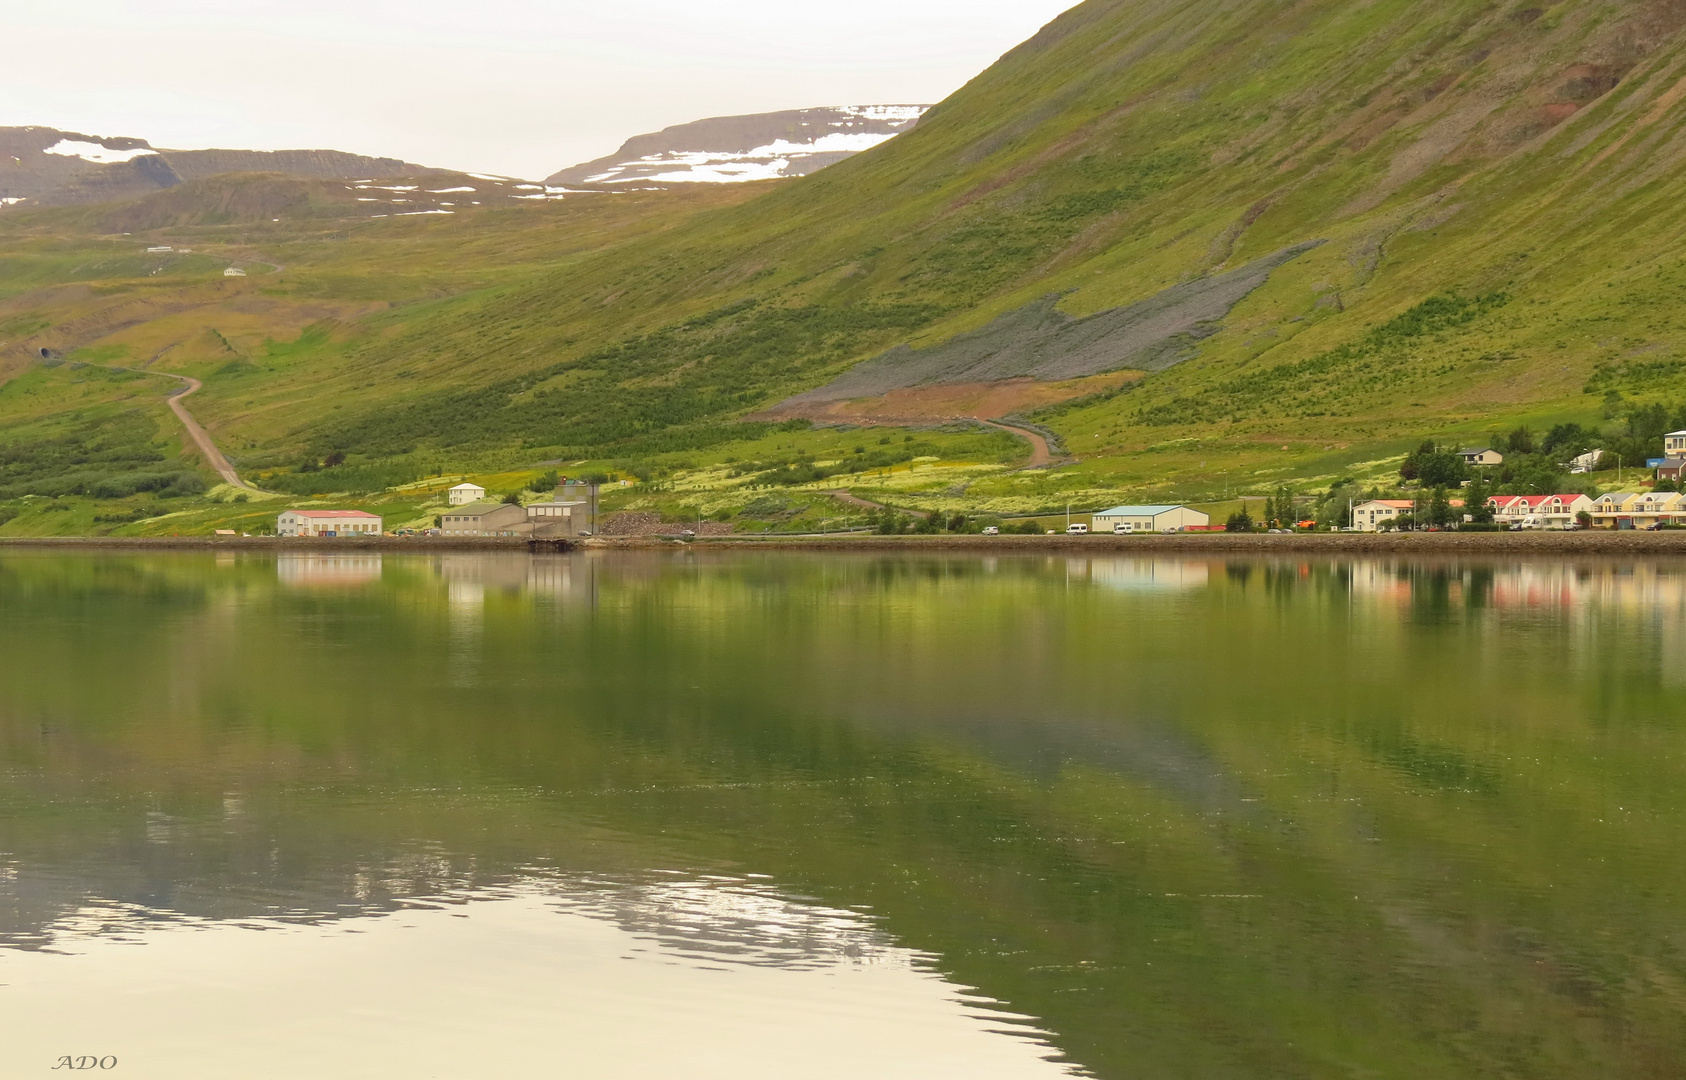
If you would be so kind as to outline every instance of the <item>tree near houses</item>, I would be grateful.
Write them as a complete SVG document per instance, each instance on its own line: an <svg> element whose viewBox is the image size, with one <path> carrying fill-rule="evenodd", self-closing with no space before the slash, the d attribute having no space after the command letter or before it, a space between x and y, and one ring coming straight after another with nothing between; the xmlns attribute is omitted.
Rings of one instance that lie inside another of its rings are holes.
<svg viewBox="0 0 1686 1080"><path fill-rule="evenodd" d="M1490 493L1483 477L1478 474L1465 490L1465 511L1470 517L1472 523L1483 524L1492 523L1494 516L1489 501Z"/></svg>
<svg viewBox="0 0 1686 1080"><path fill-rule="evenodd" d="M1428 509L1429 521L1432 527L1443 528L1451 522L1453 516L1451 507L1444 487L1436 487L1432 494Z"/></svg>
<svg viewBox="0 0 1686 1080"><path fill-rule="evenodd" d="M1432 441L1425 441L1418 449L1408 454L1400 469L1400 477L1405 480L1418 480L1424 488L1456 486L1469 477L1469 468L1461 456L1451 449L1440 448Z"/></svg>

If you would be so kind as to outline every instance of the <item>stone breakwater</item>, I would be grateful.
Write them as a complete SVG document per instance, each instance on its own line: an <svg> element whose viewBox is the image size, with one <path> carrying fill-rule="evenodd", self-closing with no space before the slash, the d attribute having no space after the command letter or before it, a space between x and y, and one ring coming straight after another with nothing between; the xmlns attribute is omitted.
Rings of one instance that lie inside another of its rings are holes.
<svg viewBox="0 0 1686 1080"><path fill-rule="evenodd" d="M769 548L814 550L941 550L1128 554L1133 553L1220 552L1241 555L1285 553L1450 555L1471 554L1503 554L1565 556L1616 554L1686 555L1686 531L1650 532L1578 532L1331 534L1236 534L1220 533L1153 535L1020 536L1016 535L892 536L868 535L700 539L694 543L711 548Z"/></svg>
<svg viewBox="0 0 1686 1080"><path fill-rule="evenodd" d="M537 545L544 551L566 550L578 546L574 541L560 540L530 541L524 538L374 536L334 538L300 537L237 537L194 536L190 537L78 537L0 538L0 551L12 549L91 550L130 550L139 551L184 550L301 551L320 552L369 551L400 552L527 551Z"/></svg>
<svg viewBox="0 0 1686 1080"><path fill-rule="evenodd" d="M1066 554L1146 554L1192 552L1255 555L1285 553L1445 555L1482 554L1558 556L1609 555L1686 555L1686 531L1648 532L1587 531L1563 533L1270 534L1211 534L1046 536L918 535L883 536L863 533L801 536L705 536L690 540L652 536L603 537L574 541L531 541L521 538L369 537L325 538L230 537L73 537L0 539L0 549L105 550L172 550L465 552L670 549L680 545L717 550L883 551L1044 552Z"/></svg>

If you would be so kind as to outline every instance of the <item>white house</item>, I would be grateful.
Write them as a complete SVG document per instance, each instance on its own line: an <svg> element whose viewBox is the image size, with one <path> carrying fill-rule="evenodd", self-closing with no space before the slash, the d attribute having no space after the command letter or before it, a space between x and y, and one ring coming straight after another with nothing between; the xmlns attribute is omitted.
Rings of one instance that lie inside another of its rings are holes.
<svg viewBox="0 0 1686 1080"><path fill-rule="evenodd" d="M1501 464L1504 459L1502 454L1490 448L1477 448L1473 449L1461 449L1459 454L1467 464L1474 466L1495 466Z"/></svg>
<svg viewBox="0 0 1686 1080"><path fill-rule="evenodd" d="M1361 532L1378 532L1383 524L1396 521L1401 516L1411 514L1414 503L1410 500L1387 500L1379 499L1365 502L1354 507L1352 525L1355 530Z"/></svg>
<svg viewBox="0 0 1686 1080"><path fill-rule="evenodd" d="M247 271L231 266L224 269L223 276L228 277L247 277Z"/></svg>
<svg viewBox="0 0 1686 1080"><path fill-rule="evenodd" d="M447 493L449 506L461 506L474 504L484 499L486 492L485 488L469 483L463 483L449 489Z"/></svg>
<svg viewBox="0 0 1686 1080"><path fill-rule="evenodd" d="M1092 530L1097 533L1107 533L1120 531L1161 533L1168 532L1179 532L1191 527L1205 528L1210 522L1209 515L1185 506L1177 505L1126 505L1112 508L1092 515ZM1118 526L1128 526L1123 531Z"/></svg>
<svg viewBox="0 0 1686 1080"><path fill-rule="evenodd" d="M1604 453L1601 449L1593 449L1571 459L1569 471L1573 474L1589 474L1599 465Z"/></svg>
<svg viewBox="0 0 1686 1080"><path fill-rule="evenodd" d="M1592 513L1597 507L1591 498L1581 493L1563 493L1547 495L1494 496L1487 501L1494 513L1494 519L1498 524L1538 529L1564 529L1576 524L1578 515L1583 512Z"/></svg>
<svg viewBox="0 0 1686 1080"><path fill-rule="evenodd" d="M378 536L382 534L382 520L379 516L360 511L312 510L289 510L278 516L277 535L282 536L335 537L358 536Z"/></svg>
<svg viewBox="0 0 1686 1080"><path fill-rule="evenodd" d="M1664 448L1666 456L1686 455L1686 430L1668 433L1664 435Z"/></svg>

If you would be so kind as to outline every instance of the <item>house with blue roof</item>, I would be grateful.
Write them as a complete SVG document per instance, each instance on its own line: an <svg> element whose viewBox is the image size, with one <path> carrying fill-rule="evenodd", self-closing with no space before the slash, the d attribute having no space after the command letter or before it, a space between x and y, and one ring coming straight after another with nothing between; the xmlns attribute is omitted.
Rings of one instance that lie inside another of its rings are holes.
<svg viewBox="0 0 1686 1080"><path fill-rule="evenodd" d="M1180 532L1192 527L1209 527L1210 519L1206 513L1181 505L1154 505L1122 505L1092 515L1092 530L1097 533L1153 533Z"/></svg>

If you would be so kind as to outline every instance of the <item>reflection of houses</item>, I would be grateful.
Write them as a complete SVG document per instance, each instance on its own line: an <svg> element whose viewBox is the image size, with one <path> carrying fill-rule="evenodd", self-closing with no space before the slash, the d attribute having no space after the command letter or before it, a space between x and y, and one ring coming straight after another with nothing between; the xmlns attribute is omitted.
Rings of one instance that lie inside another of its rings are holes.
<svg viewBox="0 0 1686 1080"><path fill-rule="evenodd" d="M335 587L360 585L379 580L382 573L382 557L378 554L332 554L283 552L277 558L277 579L282 584L301 587Z"/></svg>
<svg viewBox="0 0 1686 1080"><path fill-rule="evenodd" d="M477 604L488 590L505 593L529 593L554 597L583 596L589 599L594 591L596 567L593 563L559 555L541 555L485 553L481 554L448 554L440 556L433 564L435 573L447 583L453 603L461 603L472 598Z"/></svg>
<svg viewBox="0 0 1686 1080"><path fill-rule="evenodd" d="M449 488L447 494L449 506L463 506L475 504L484 499L487 489L467 482Z"/></svg>
<svg viewBox="0 0 1686 1080"><path fill-rule="evenodd" d="M1091 583L1101 587L1123 591L1174 591L1203 587L1209 583L1209 568L1205 562L1159 559L1111 558L1113 559L1067 560L1068 577L1085 576Z"/></svg>
<svg viewBox="0 0 1686 1080"><path fill-rule="evenodd" d="M281 536L309 537L378 536L382 534L382 519L377 515L356 511L289 510L278 516L277 534Z"/></svg>

